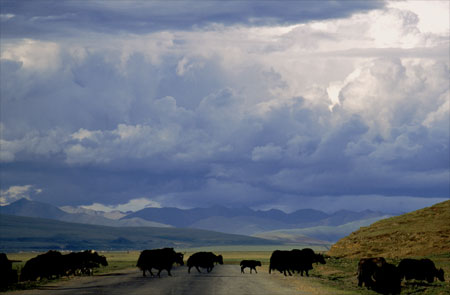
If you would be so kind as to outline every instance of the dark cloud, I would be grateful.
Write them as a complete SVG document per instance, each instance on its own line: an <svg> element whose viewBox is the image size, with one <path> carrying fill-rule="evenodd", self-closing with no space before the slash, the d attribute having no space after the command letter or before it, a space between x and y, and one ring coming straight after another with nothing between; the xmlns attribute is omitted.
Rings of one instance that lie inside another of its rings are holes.
<svg viewBox="0 0 450 295"><path fill-rule="evenodd" d="M123 204L132 199L148 198L165 206L193 207L217 204L263 208L298 208L308 206L320 209L320 202L345 208L345 204L358 209L374 205L368 199L381 200L389 207L388 198L416 199L415 204L425 204L424 197L435 201L449 196L449 170L448 61L441 52L449 46L441 43L442 37L428 34L424 37L414 30L404 39L418 43L416 47L384 49L372 45L372 23L381 11L343 20L302 25L295 28L238 27L228 28L229 24L261 25L294 23L345 16L383 3L376 1L315 1L315 6L303 1L288 2L290 10L278 2L199 2L204 12L187 2L13 2L3 1L2 6L2 28L9 33L2 37L0 88L1 94L0 154L2 194L15 199L19 193L35 192L31 198L60 205ZM190 30L193 24L208 25L213 22L222 23L221 29ZM36 31L27 31L24 26L11 23L5 28L3 23L20 21L36 24ZM158 25L152 26L143 20L149 10ZM160 30L181 29L187 22L190 27L184 31L153 32ZM336 87L334 95L329 94L330 86ZM424 54L426 44L435 44ZM62 32L71 38L61 40ZM330 32L319 29L331 26ZM109 35L122 30L125 34ZM396 13L394 20L403 15Z"/></svg>
<svg viewBox="0 0 450 295"><path fill-rule="evenodd" d="M2 1L2 14L5 15L1 30L3 38L28 38L37 37L41 38L64 37L92 32L113 34L128 33L148 33L163 30L185 30L198 29L212 24L233 25L282 25L302 23L314 20L346 17L354 13L380 8L385 4L381 1L218 1L85 1L12 1Z"/></svg>

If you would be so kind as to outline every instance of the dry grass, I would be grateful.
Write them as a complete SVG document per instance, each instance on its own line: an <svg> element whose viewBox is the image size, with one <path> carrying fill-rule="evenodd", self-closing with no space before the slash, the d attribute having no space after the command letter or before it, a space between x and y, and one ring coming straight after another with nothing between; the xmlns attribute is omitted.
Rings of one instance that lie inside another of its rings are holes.
<svg viewBox="0 0 450 295"><path fill-rule="evenodd" d="M340 257L369 257L380 256L393 258L402 257L423 256L444 253L450 253L450 201L446 201L430 207L399 216L386 219L377 222L368 227L364 227L339 241L333 245L327 254Z"/></svg>

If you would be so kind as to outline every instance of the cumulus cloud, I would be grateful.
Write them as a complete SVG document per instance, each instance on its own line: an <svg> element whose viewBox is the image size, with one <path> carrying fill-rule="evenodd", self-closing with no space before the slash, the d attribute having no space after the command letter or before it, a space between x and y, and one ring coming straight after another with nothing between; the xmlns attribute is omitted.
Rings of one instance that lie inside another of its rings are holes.
<svg viewBox="0 0 450 295"><path fill-rule="evenodd" d="M263 206L282 199L296 207L306 195L319 202L321 196L368 195L440 198L448 195L449 153L449 89L448 30L426 25L430 20L425 12L403 3L387 4L372 1L370 12L362 1L337 3L340 13L320 16L318 8L331 3L323 1L303 11L307 16L299 20L292 15L262 7L262 18L257 19L245 12L229 19L220 19L211 8L207 23L185 20L199 25L196 29L181 29L175 24L160 24L164 30L157 28L138 30L130 22L136 11L132 9L119 12L122 3L109 4L102 8L124 17L126 24L120 34L109 35L118 29L107 21L96 28L91 28L93 6L83 8L88 24L73 29L87 34L81 35L72 31L64 39L47 25L63 21L70 23L78 19L66 9L80 9L65 2L54 15L40 14L32 20L32 11L15 4L8 13L15 17L2 18L2 30L9 30L1 45L1 109L0 159L5 165L4 179L7 185L15 184L15 172L25 177L23 181L46 189L39 197L61 203L85 204L91 197L99 204L123 204L134 196L151 194L158 204L184 207L217 203L234 205ZM37 179L27 174L28 166L45 168ZM17 31L33 20L37 29L26 34ZM240 5L222 4L233 12ZM72 189L61 197L63 185ZM449 16L440 10L439 19ZM247 10L250 1L242 5ZM21 23L9 23L17 18Z"/></svg>
<svg viewBox="0 0 450 295"><path fill-rule="evenodd" d="M10 186L8 189L4 190L0 190L0 206L4 206L23 198L30 200L31 200L31 196L34 195L42 193L42 189L38 188L36 188L32 185L23 185L21 186Z"/></svg>

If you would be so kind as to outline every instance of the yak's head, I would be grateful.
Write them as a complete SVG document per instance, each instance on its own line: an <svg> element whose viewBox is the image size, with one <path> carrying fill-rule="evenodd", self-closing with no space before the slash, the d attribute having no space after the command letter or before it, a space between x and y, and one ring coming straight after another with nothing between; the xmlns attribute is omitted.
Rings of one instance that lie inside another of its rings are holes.
<svg viewBox="0 0 450 295"><path fill-rule="evenodd" d="M441 282L445 281L444 275L444 271L442 268L438 270L437 273L437 278L441 281L443 281Z"/></svg>
<svg viewBox="0 0 450 295"><path fill-rule="evenodd" d="M326 263L324 256L321 254L316 254L316 258L315 256L316 262L323 264L327 264Z"/></svg>
<svg viewBox="0 0 450 295"><path fill-rule="evenodd" d="M179 265L183 266L184 264L183 257L184 259L184 254L182 253L176 252L174 256L174 262Z"/></svg>
<svg viewBox="0 0 450 295"><path fill-rule="evenodd" d="M216 261L214 262L217 262L222 265L223 265L223 256L221 255L217 255L216 257Z"/></svg>

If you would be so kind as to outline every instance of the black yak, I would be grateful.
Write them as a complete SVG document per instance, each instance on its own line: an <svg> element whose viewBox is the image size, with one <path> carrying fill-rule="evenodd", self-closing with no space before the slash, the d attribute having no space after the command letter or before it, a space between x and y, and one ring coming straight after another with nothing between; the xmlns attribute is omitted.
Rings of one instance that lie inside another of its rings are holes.
<svg viewBox="0 0 450 295"><path fill-rule="evenodd" d="M57 251L51 250L46 253L41 254L27 261L21 272L20 281L32 281L45 278L49 279L53 277L59 277L65 274L65 269L63 259L63 255Z"/></svg>
<svg viewBox="0 0 450 295"><path fill-rule="evenodd" d="M382 266L386 264L386 260L382 257L377 257L373 258L361 258L358 264L358 286L362 288L363 284L369 289L373 287L374 282L373 277L375 272L377 268Z"/></svg>
<svg viewBox="0 0 450 295"><path fill-rule="evenodd" d="M309 276L308 271L312 269L312 263L320 263L325 264L325 260L323 255L314 253L313 249L307 248L301 250L297 249L294 249L290 251L275 250L271 255L269 269L270 274L272 270L277 270L282 273L286 276L286 272L291 276L291 272L297 271L299 273L303 276L304 271L308 277Z"/></svg>
<svg viewBox="0 0 450 295"><path fill-rule="evenodd" d="M418 280L425 280L429 283L434 282L435 278L439 279L440 281L444 281L444 272L442 268L438 270L433 262L429 259L423 259L419 260L415 259L402 259L398 267L400 272L401 278L405 278L407 280L415 279Z"/></svg>
<svg viewBox="0 0 450 295"><path fill-rule="evenodd" d="M147 276L145 275L146 269L153 277L152 268L159 270L157 272L159 278L162 270L167 270L169 276L171 276L171 270L174 263L176 263L180 265L184 265L183 258L184 255L181 253L175 252L173 248L164 248L162 249L158 249L146 250L142 251L139 257L137 262L137 266L143 271L143 276Z"/></svg>
<svg viewBox="0 0 450 295"><path fill-rule="evenodd" d="M373 276L374 280L373 286L373 290L379 293L384 294L399 294L401 290L401 280L400 273L398 269L395 265L389 263L385 263L381 266L376 268L375 272Z"/></svg>
<svg viewBox="0 0 450 295"><path fill-rule="evenodd" d="M9 260L6 254L4 253L0 253L0 289L3 289L15 283L17 283L18 279L17 271L12 268L12 262L19 262L21 261Z"/></svg>
<svg viewBox="0 0 450 295"><path fill-rule="evenodd" d="M107 266L108 264L105 256L100 255L95 251L91 250L87 250L82 252L74 252L64 255L63 256L63 261L66 275L71 275L82 274L93 275L93 269L99 267L100 265Z"/></svg>
<svg viewBox="0 0 450 295"><path fill-rule="evenodd" d="M256 266L261 266L261 262L260 261L252 260L242 260L240 263L241 269L241 273L244 273L244 269L248 267L249 269L250 267L250 273L252 273L252 269L253 271L254 269L257 274Z"/></svg>
<svg viewBox="0 0 450 295"><path fill-rule="evenodd" d="M200 274L201 272L199 268L199 267L206 268L206 269L209 274L214 267L215 263L223 264L223 259L222 255L215 255L214 253L210 252L198 252L193 254L188 258L187 263L188 269L188 273L190 273L190 268L195 267Z"/></svg>

